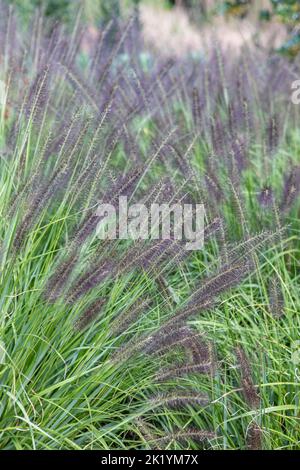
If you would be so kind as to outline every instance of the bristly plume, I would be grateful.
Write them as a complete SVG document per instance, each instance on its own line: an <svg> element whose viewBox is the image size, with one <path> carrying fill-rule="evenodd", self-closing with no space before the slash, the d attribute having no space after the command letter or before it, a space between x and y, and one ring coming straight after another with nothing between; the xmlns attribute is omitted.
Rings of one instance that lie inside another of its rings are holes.
<svg viewBox="0 0 300 470"><path fill-rule="evenodd" d="M252 262L245 260L237 260L236 262L225 264L221 267L218 273L204 281L200 288L195 291L191 297L187 305L192 306L198 304L200 305L206 302L208 302L220 295L224 292L240 284L254 269Z"/></svg>
<svg viewBox="0 0 300 470"><path fill-rule="evenodd" d="M299 194L300 190L300 166L294 166L290 172L286 175L284 183L282 199L280 207L281 211L284 213L288 212L292 207L296 200Z"/></svg>
<svg viewBox="0 0 300 470"><path fill-rule="evenodd" d="M159 291L165 299L167 303L171 306L173 306L176 301L175 297L173 294L172 290L169 285L168 282L163 275L160 275L155 278L155 281Z"/></svg>
<svg viewBox="0 0 300 470"><path fill-rule="evenodd" d="M185 325L178 328L173 328L164 334L153 337L148 343L145 347L145 351L148 354L163 354L167 352L176 346L180 346L185 347L190 344L190 341L194 339L199 337L199 333L196 331L194 331L189 327Z"/></svg>
<svg viewBox="0 0 300 470"><path fill-rule="evenodd" d="M194 124L197 131L199 131L199 129L201 125L201 109L200 98L198 89L194 87L193 89L192 102L192 108Z"/></svg>
<svg viewBox="0 0 300 470"><path fill-rule="evenodd" d="M267 127L267 133L266 131L267 139L267 148L270 153L274 152L278 146L280 137L279 134L279 129L282 127L279 122L278 115L274 115L270 117Z"/></svg>
<svg viewBox="0 0 300 470"><path fill-rule="evenodd" d="M186 349L190 356L190 362L194 364L205 364L209 363L211 368L211 374L214 375L217 367L217 360L214 346L211 342L207 342L202 339L194 338L191 343Z"/></svg>
<svg viewBox="0 0 300 470"><path fill-rule="evenodd" d="M232 264L246 262L250 270L255 271L254 254L258 253L262 248L270 246L271 243L273 245L280 241L283 233L285 233L286 229L285 227L280 228L273 232L269 231L264 231L250 236L246 238L242 241L236 244L228 245L227 250L227 254Z"/></svg>
<svg viewBox="0 0 300 470"><path fill-rule="evenodd" d="M168 259L173 262L178 261L189 252L183 248L179 251L175 242L168 240L160 240L157 242L150 244L146 247L142 244L138 243L127 251L121 259L102 259L94 266L84 274L80 276L70 288L67 294L67 299L70 303L74 302L107 279L112 279L119 275L129 272L137 268L145 270L145 271L157 268Z"/></svg>
<svg viewBox="0 0 300 470"><path fill-rule="evenodd" d="M163 239L146 244L138 244L129 250L120 261L118 269L119 269L119 273L127 272L133 269L138 268L148 271L152 269L157 268L168 259L174 261L175 256L177 261L179 259L179 255L184 253L184 247L180 250L179 248L181 244L179 242L167 239Z"/></svg>
<svg viewBox="0 0 300 470"><path fill-rule="evenodd" d="M142 313L149 308L150 304L150 299L138 299L134 304L127 308L114 320L111 326L111 332L116 335L118 335L122 333L128 329L132 323L134 323Z"/></svg>
<svg viewBox="0 0 300 470"><path fill-rule="evenodd" d="M24 111L25 116L35 122L40 118L39 114L45 112L46 104L49 97L48 89L49 85L50 77L49 65L46 65L42 71L38 73L28 93L28 94Z"/></svg>
<svg viewBox="0 0 300 470"><path fill-rule="evenodd" d="M136 189L138 183L145 170L144 166L138 166L131 171L117 179L115 183L105 195L102 200L102 202L107 202L113 204L118 204L119 196L127 196L129 199L133 193Z"/></svg>
<svg viewBox="0 0 300 470"><path fill-rule="evenodd" d="M177 310L173 316L168 320L155 332L154 332L146 343L146 348L150 344L153 348L157 343L160 344L161 338L170 332L170 329L176 329L179 327L184 325L188 319L198 314L208 310L214 306L214 302L211 300L209 301L205 301L201 303L195 302L197 303L191 305L183 306Z"/></svg>
<svg viewBox="0 0 300 470"><path fill-rule="evenodd" d="M209 195L213 196L216 201L220 202L223 196L223 191L221 187L221 185L216 174L212 168L208 165L205 175L204 180L205 178L205 184L206 184Z"/></svg>
<svg viewBox="0 0 300 470"><path fill-rule="evenodd" d="M241 378L241 385L243 393L245 400L249 406L253 409L259 408L260 404L260 398L258 393L257 388L254 384L252 376L252 372L250 364L245 352L242 347L237 347L235 352L236 352L237 361L240 368Z"/></svg>
<svg viewBox="0 0 300 470"><path fill-rule="evenodd" d="M172 317L168 320L155 332L151 336L148 341L143 345L145 352L149 346L153 350L160 348L160 343L163 337L169 334L171 327L173 331L186 323L186 320L204 311L211 309L215 303L215 299L224 292L237 285L253 271L254 267L252 263L248 263L244 260L241 260L232 265L223 265L218 274L206 280L198 290L194 291L187 303L178 309ZM209 368L212 369L212 363Z"/></svg>
<svg viewBox="0 0 300 470"><path fill-rule="evenodd" d="M155 444L161 447L165 447L173 442L177 442L182 445L186 446L189 441L193 441L196 442L202 446L203 445L211 440L216 439L217 437L216 433L211 431L195 429L196 428L187 428L189 429L181 430L167 434L163 437L156 440Z"/></svg>
<svg viewBox="0 0 300 470"><path fill-rule="evenodd" d="M277 318L280 318L284 313L284 299L281 287L281 285L280 281L277 276L273 276L270 278L268 290L269 296L269 305L270 313Z"/></svg>
<svg viewBox="0 0 300 470"><path fill-rule="evenodd" d="M246 441L246 448L249 450L262 450L263 448L263 443L262 441L263 435L261 427L256 423L255 422L250 424L247 430Z"/></svg>
<svg viewBox="0 0 300 470"><path fill-rule="evenodd" d="M108 203L117 206L119 201L119 197L124 196L130 197L135 190L144 168L141 165L125 175L120 176L115 182L103 195L101 201L103 203ZM82 245L91 234L96 233L96 229L103 217L97 214L95 209L87 215L76 231L73 237L72 244L78 247Z"/></svg>
<svg viewBox="0 0 300 470"><path fill-rule="evenodd" d="M75 329L80 331L84 329L88 326L97 318L101 311L104 304L105 304L106 300L105 298L101 298L92 302L77 319L74 324Z"/></svg>
<svg viewBox="0 0 300 470"><path fill-rule="evenodd" d="M189 364L205 364L205 368L208 363L210 364L211 373L216 368L217 362L215 356L214 349L212 344L204 340L202 335L186 326L184 326L177 329L172 328L170 332L163 335L154 336L145 346L144 351L150 354L164 354L176 348L182 348L186 353Z"/></svg>
<svg viewBox="0 0 300 470"><path fill-rule="evenodd" d="M48 182L40 186L36 193L29 202L29 207L18 227L14 239L13 244L15 251L20 250L32 226L38 217L48 206L55 198L58 190L66 184L70 174L70 169L67 165L63 165L60 169L56 171Z"/></svg>
<svg viewBox="0 0 300 470"><path fill-rule="evenodd" d="M239 173L243 171L246 167L247 163L246 152L245 143L239 139L235 139L231 144L231 152L234 159L234 163Z"/></svg>
<svg viewBox="0 0 300 470"><path fill-rule="evenodd" d="M218 273L204 281L199 289L195 290L187 302L176 310L173 316L147 338L142 339L121 349L121 359L130 357L134 352L141 351L147 352L148 348L152 351L159 350L162 338L170 333L170 329L175 330L184 325L188 319L213 307L218 296L241 283L249 274L255 270L255 265L252 259L245 259L245 254L236 248L233 250L232 263L222 265ZM257 237L256 236L249 240L252 252L262 242L261 237L265 242L266 236ZM212 363L208 369L212 370Z"/></svg>
<svg viewBox="0 0 300 470"><path fill-rule="evenodd" d="M104 259L99 262L97 266L78 278L74 282L70 287L66 295L66 299L69 304L73 303L81 297L86 294L92 289L97 286L98 286L108 278L113 276L115 272L115 264L113 260Z"/></svg>
<svg viewBox="0 0 300 470"><path fill-rule="evenodd" d="M168 368L164 368L157 373L156 378L158 382L162 382L170 379L174 379L186 376L192 374L213 374L215 370L215 366L212 361L206 363L196 364L190 364L182 365L175 367Z"/></svg>
<svg viewBox="0 0 300 470"><path fill-rule="evenodd" d="M238 221L237 230L241 236L247 236L249 231L248 232L248 228L247 221L245 217L246 212L245 207L245 203L243 195L241 192L240 184L235 173L233 177L228 179L228 183L230 188L231 196L231 202L234 218L235 216L237 223Z"/></svg>
<svg viewBox="0 0 300 470"><path fill-rule="evenodd" d="M45 297L48 301L53 302L57 300L62 293L65 288L67 287L69 278L75 266L78 261L78 256L72 252L68 255L66 260L62 261L54 273L47 282L44 292Z"/></svg>
<svg viewBox="0 0 300 470"><path fill-rule="evenodd" d="M259 194L258 195L258 201L261 207L264 208L272 208L273 206L274 195L273 194L273 190L271 187L267 186L263 188L262 188Z"/></svg>
<svg viewBox="0 0 300 470"><path fill-rule="evenodd" d="M68 250L70 254L67 259L60 264L46 287L46 297L52 301L57 299L68 286L68 281L78 260L78 252L85 240L94 232L96 233L96 228L101 218L97 214L94 208L85 218L73 236ZM66 297L67 301L71 303L75 301L94 287L98 285L106 279L116 273L115 264L112 260L101 260L98 264L77 279L74 285L70 287ZM117 203L118 197L122 195L130 196L134 190L137 182L142 172L142 168L137 168L129 174L118 179L113 187L106 192L103 197L103 201L113 203Z"/></svg>
<svg viewBox="0 0 300 470"><path fill-rule="evenodd" d="M157 439L149 425L140 417L139 417L135 419L135 422L144 439L151 450L151 448L159 449L159 448L156 444L155 446L156 439Z"/></svg>
<svg viewBox="0 0 300 470"><path fill-rule="evenodd" d="M177 391L173 390L173 391L158 394L150 398L149 403L151 407L160 407L164 406L170 408L179 409L186 406L197 406L204 407L209 405L210 401L208 395L200 392L194 391Z"/></svg>

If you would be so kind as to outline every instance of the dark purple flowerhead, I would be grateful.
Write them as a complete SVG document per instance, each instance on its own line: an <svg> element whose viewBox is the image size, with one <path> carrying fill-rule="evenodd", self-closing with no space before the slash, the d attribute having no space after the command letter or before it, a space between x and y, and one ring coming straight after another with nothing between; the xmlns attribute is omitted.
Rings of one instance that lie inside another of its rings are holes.
<svg viewBox="0 0 300 470"><path fill-rule="evenodd" d="M262 188L258 196L258 201L261 207L266 208L271 207L273 204L273 197L274 197L272 188L269 186L264 186L266 187Z"/></svg>

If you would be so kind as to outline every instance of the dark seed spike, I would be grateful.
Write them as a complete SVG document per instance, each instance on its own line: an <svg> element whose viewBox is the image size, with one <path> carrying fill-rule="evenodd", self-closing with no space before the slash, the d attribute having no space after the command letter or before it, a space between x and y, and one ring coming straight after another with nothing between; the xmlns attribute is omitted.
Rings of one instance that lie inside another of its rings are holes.
<svg viewBox="0 0 300 470"><path fill-rule="evenodd" d="M49 280L46 286L45 291L45 296L48 300L52 302L57 300L67 286L67 282L72 272L76 265L78 258L75 253L71 252L67 259L61 263L55 272Z"/></svg>
<svg viewBox="0 0 300 470"><path fill-rule="evenodd" d="M138 299L133 305L128 308L117 317L114 321L111 326L111 330L113 334L118 335L122 333L128 329L132 323L134 323L138 318L145 310L149 308L150 303L150 299L141 300L143 299Z"/></svg>
<svg viewBox="0 0 300 470"><path fill-rule="evenodd" d="M245 352L242 347L237 347L235 351L237 359L241 374L241 384L245 400L249 406L253 409L259 408L260 404L260 398L256 388L253 381L252 374L252 370L247 356Z"/></svg>
<svg viewBox="0 0 300 470"><path fill-rule="evenodd" d="M300 192L300 166L294 166L290 172L286 175L284 185L282 199L280 207L280 210L284 213L288 212L292 207L296 200Z"/></svg>
<svg viewBox="0 0 300 470"><path fill-rule="evenodd" d="M141 418L140 417L135 419L136 424L143 437L147 443L150 448L159 449L158 444L156 446L155 443L156 439L157 439L149 425Z"/></svg>
<svg viewBox="0 0 300 470"><path fill-rule="evenodd" d="M261 427L256 423L251 423L248 428L246 438L246 448L249 450L262 450L263 446L263 442L262 441L263 435Z"/></svg>
<svg viewBox="0 0 300 470"><path fill-rule="evenodd" d="M272 208L273 206L273 201L274 197L273 190L271 187L267 186L263 188L262 188L258 196L258 201L261 207L264 208Z"/></svg>
<svg viewBox="0 0 300 470"><path fill-rule="evenodd" d="M196 442L202 445L206 442L217 438L216 433L209 431L190 428L188 429L182 430L167 434L163 437L156 440L155 444L164 447L168 445L174 441L186 446L187 442L191 440Z"/></svg>
<svg viewBox="0 0 300 470"><path fill-rule="evenodd" d="M281 287L280 281L277 276L272 276L269 282L268 294L269 292L269 306L270 312L274 317L279 318L284 315L284 299Z"/></svg>
<svg viewBox="0 0 300 470"><path fill-rule="evenodd" d="M113 261L103 259L94 271L88 272L75 281L75 282L70 288L65 297L68 303L73 303L77 301L81 297L97 286L98 286L108 278L113 276L115 272L115 265Z"/></svg>
<svg viewBox="0 0 300 470"><path fill-rule="evenodd" d="M151 397L149 401L150 406L158 407L165 406L171 408L179 409L185 406L193 405L193 406L197 405L203 407L207 406L210 402L208 395L200 392L194 391L174 391L176 390L165 393L161 393Z"/></svg>
<svg viewBox="0 0 300 470"><path fill-rule="evenodd" d="M190 327L184 326L178 326L180 327L174 328L170 331L152 337L147 344L144 349L147 354L159 354L164 353L171 349L175 346L181 346L183 345L192 338L200 334L197 332L193 332Z"/></svg>
<svg viewBox="0 0 300 470"><path fill-rule="evenodd" d="M98 299L90 304L78 318L75 322L74 324L74 328L79 331L81 331L91 324L98 316L101 313L103 305L106 303L106 299L100 298L102 299Z"/></svg>
<svg viewBox="0 0 300 470"><path fill-rule="evenodd" d="M160 371L156 376L157 382L163 382L170 379L174 379L182 377L187 375L194 374L213 374L215 369L210 361L206 363L198 364L190 364L169 368L165 368Z"/></svg>

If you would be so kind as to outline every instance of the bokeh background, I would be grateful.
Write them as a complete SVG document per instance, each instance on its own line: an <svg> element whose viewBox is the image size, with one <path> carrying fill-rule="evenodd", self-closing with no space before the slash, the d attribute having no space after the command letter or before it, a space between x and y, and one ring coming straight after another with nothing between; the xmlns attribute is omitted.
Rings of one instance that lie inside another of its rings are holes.
<svg viewBox="0 0 300 470"><path fill-rule="evenodd" d="M129 15L134 7L139 12L140 22L147 45L157 49L164 54L176 56L200 54L207 40L207 36L213 36L233 52L239 51L245 42L275 50L279 53L294 57L298 54L300 47L299 22L300 12L300 2L296 0L5 0L9 3L13 4L25 21L29 21L34 11L38 8L47 16L64 23L68 26L72 25L79 19L86 24L87 33L84 39L84 47L89 47L89 43L97 40L97 29L111 20L119 20Z"/></svg>

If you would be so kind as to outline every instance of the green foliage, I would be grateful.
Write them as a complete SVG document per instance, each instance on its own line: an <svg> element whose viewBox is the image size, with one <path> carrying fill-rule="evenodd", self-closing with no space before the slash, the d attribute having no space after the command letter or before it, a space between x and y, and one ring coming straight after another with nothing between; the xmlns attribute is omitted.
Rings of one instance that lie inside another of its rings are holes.
<svg viewBox="0 0 300 470"><path fill-rule="evenodd" d="M226 0L223 5L222 10L223 14L227 15L231 15L237 17L242 18L246 17L249 12L252 1L253 0Z"/></svg>
<svg viewBox="0 0 300 470"><path fill-rule="evenodd" d="M279 22L285 24L290 36L286 42L282 46L277 49L278 52L291 58L295 57L300 51L300 36L298 31L300 24L300 4L299 0L271 0L271 10L261 12L260 16L262 20L270 21L272 19Z"/></svg>
<svg viewBox="0 0 300 470"><path fill-rule="evenodd" d="M300 4L299 0L271 0L271 9L267 10L262 10L260 13L260 17L262 20L269 21L273 19L282 23L285 24L289 31L290 31L299 24L300 20Z"/></svg>
<svg viewBox="0 0 300 470"><path fill-rule="evenodd" d="M82 20L86 19L90 22L106 22L112 18L116 18L122 15L123 10L139 4L141 0L127 0L126 2L122 2L122 0L4 0L7 2L15 6L27 22L37 8L41 9L45 15L56 20L68 23L72 22L81 7L82 10Z"/></svg>
<svg viewBox="0 0 300 470"><path fill-rule="evenodd" d="M109 18L116 17L120 16L121 12L120 7L120 0L102 0L100 4L101 16L102 14L103 19L107 21Z"/></svg>
<svg viewBox="0 0 300 470"><path fill-rule="evenodd" d="M297 30L300 25L300 0L271 0L271 4L269 9L264 9L259 12L259 19L266 22L273 21L283 23L286 27L290 35L289 39L276 51L291 58L295 57L300 52L300 37ZM227 16L232 16L240 18L244 18L251 12L251 8L253 4L253 0L227 0L223 2L221 13Z"/></svg>
<svg viewBox="0 0 300 470"><path fill-rule="evenodd" d="M69 8L70 0L9 0L5 0L9 3L15 6L19 12L25 19L25 20L29 20L32 15L37 8L42 9L45 15L52 17L57 20L68 21L69 15Z"/></svg>
<svg viewBox="0 0 300 470"><path fill-rule="evenodd" d="M272 6L272 14L275 15L278 20L286 24L290 29L298 24L299 24L300 16L300 4L299 0L271 0Z"/></svg>

